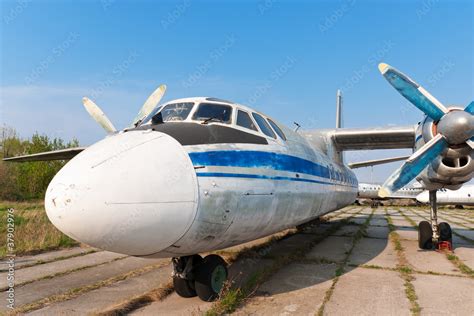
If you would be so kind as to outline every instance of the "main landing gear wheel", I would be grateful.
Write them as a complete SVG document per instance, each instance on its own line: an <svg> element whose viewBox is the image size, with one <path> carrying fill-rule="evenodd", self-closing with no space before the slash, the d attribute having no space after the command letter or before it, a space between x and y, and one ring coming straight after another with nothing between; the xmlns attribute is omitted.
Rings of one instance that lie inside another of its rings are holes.
<svg viewBox="0 0 474 316"><path fill-rule="evenodd" d="M223 287L228 275L227 266L226 262L218 255L209 255L205 257L201 265L198 267L196 272L195 287L196 292L199 297L200 298L205 301L211 301L215 300L218 296Z"/></svg>
<svg viewBox="0 0 474 316"><path fill-rule="evenodd" d="M174 269L173 274L173 283L175 291L179 296L187 298L197 296L205 301L212 301L217 298L223 287L228 275L226 262L219 255L210 255L204 258L198 255L191 255L172 259Z"/></svg>
<svg viewBox="0 0 474 316"><path fill-rule="evenodd" d="M176 292L179 296L187 298L194 297L197 295L195 290L193 282L191 280L187 280L176 276L173 276L173 285Z"/></svg>
<svg viewBox="0 0 474 316"><path fill-rule="evenodd" d="M176 292L179 296L187 298L197 296L194 283L196 268L201 264L203 260L200 255L192 255L194 256L189 256L177 258L173 258L173 264L174 268L173 277L173 285Z"/></svg>
<svg viewBox="0 0 474 316"><path fill-rule="evenodd" d="M440 241L444 241L448 242L452 244L452 230L449 224L445 222L441 222L439 225L439 227Z"/></svg>
<svg viewBox="0 0 474 316"><path fill-rule="evenodd" d="M433 248L433 244L432 239L433 234L431 224L427 221L421 221L418 226L418 236L419 248L429 250Z"/></svg>
<svg viewBox="0 0 474 316"><path fill-rule="evenodd" d="M418 238L419 248L424 249L432 249L435 244L437 250L452 250L452 230L449 224L445 222L438 223L437 214L437 190L433 190L429 191L430 209L430 219L431 223L427 221L423 221L419 223L418 232Z"/></svg>

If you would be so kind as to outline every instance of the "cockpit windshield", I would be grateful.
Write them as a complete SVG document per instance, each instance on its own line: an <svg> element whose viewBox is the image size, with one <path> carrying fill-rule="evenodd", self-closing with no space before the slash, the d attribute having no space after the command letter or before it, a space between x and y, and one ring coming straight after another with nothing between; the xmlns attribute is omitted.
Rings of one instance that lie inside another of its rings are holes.
<svg viewBox="0 0 474 316"><path fill-rule="evenodd" d="M180 103L174 103L163 106L157 107L149 116L144 119L142 124L146 124L151 120L153 121L155 117L159 114L161 116L159 120L163 122L176 121L182 121L186 119L191 111L193 107L194 103L192 102L184 102Z"/></svg>
<svg viewBox="0 0 474 316"><path fill-rule="evenodd" d="M219 122L229 124L231 121L232 107L227 105L210 103L201 103L196 111L193 116L193 119L200 121L203 123L215 122Z"/></svg>
<svg viewBox="0 0 474 316"><path fill-rule="evenodd" d="M160 113L161 113L163 121L165 122L174 121L181 121L185 120L188 116L194 104L193 102L184 102L182 103L174 103L164 106Z"/></svg>

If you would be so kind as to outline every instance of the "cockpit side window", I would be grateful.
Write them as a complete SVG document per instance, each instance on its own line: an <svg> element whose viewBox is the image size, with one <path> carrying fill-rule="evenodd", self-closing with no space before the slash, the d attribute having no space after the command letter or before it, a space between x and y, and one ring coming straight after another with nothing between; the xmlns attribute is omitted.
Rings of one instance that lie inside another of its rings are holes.
<svg viewBox="0 0 474 316"><path fill-rule="evenodd" d="M162 116L162 118L164 122L176 121L182 121L186 119L191 111L192 108L194 104L193 102L185 102L181 103L175 103L169 104L163 107L163 108L160 112Z"/></svg>
<svg viewBox="0 0 474 316"><path fill-rule="evenodd" d="M236 124L239 126L256 131L258 131L257 128L251 118L248 113L238 109L237 120Z"/></svg>
<svg viewBox="0 0 474 316"><path fill-rule="evenodd" d="M273 129L278 135L280 138L286 141L286 137L282 130L281 130L277 124L270 119L267 119L269 123Z"/></svg>
<svg viewBox="0 0 474 316"><path fill-rule="evenodd" d="M232 107L227 105L210 103L201 103L196 111L193 116L193 119L200 121L203 123L218 122L230 124L231 122Z"/></svg>
<svg viewBox="0 0 474 316"><path fill-rule="evenodd" d="M256 113L252 113L253 116L260 128L263 133L268 136L272 138L276 139L276 135L275 134L272 130L270 126L264 118L260 115Z"/></svg>

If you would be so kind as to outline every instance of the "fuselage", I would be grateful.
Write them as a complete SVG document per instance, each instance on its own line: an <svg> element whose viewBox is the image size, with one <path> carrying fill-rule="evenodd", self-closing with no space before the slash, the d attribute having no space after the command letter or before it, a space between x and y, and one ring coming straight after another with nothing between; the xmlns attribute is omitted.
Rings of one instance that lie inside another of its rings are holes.
<svg viewBox="0 0 474 316"><path fill-rule="evenodd" d="M470 184L467 184L457 190L441 189L437 191L437 203L443 205L457 205L474 206L474 185ZM429 203L429 191L424 191L417 196L417 200L422 203Z"/></svg>
<svg viewBox="0 0 474 316"><path fill-rule="evenodd" d="M410 186L404 187L385 198L379 197L378 193L382 186L379 184L363 183L359 183L358 187L359 189L358 198L382 200L383 199L415 199L424 189L420 186L414 187L416 186Z"/></svg>
<svg viewBox="0 0 474 316"><path fill-rule="evenodd" d="M176 257L220 249L250 241L306 222L352 203L357 195L357 181L354 173L342 163L299 134L263 114L244 106L212 98L189 98L169 102L151 115L141 126L114 134L89 147L70 161L56 176L48 187L45 199L47 214L54 225L73 238L99 248L130 255L156 257ZM331 140L322 133L320 141L327 147Z"/></svg>

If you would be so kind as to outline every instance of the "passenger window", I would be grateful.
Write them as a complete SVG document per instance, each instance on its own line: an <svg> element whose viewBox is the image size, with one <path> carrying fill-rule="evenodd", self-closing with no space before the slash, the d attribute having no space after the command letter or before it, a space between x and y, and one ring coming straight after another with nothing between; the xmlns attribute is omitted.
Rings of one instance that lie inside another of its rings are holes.
<svg viewBox="0 0 474 316"><path fill-rule="evenodd" d="M255 125L250 117L248 113L245 112L238 109L237 122L236 124L245 128L250 129L256 131L258 131Z"/></svg>
<svg viewBox="0 0 474 316"><path fill-rule="evenodd" d="M194 120L202 121L202 123L216 122L220 122L228 124L231 122L232 107L227 105L208 103L201 103L198 108L193 117Z"/></svg>
<svg viewBox="0 0 474 316"><path fill-rule="evenodd" d="M269 119L267 119L269 123L273 129L278 135L280 138L286 141L286 137L283 132L278 126L276 123Z"/></svg>
<svg viewBox="0 0 474 316"><path fill-rule="evenodd" d="M270 126L262 116L256 113L252 113L253 116L260 128L263 133L268 136L272 138L276 139L276 135L275 134L272 130Z"/></svg>

